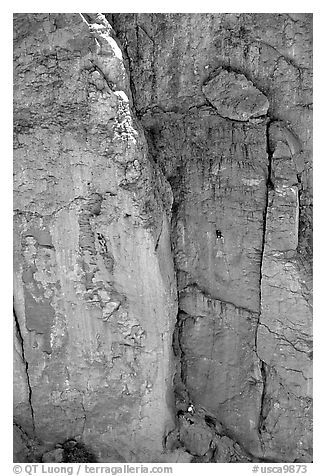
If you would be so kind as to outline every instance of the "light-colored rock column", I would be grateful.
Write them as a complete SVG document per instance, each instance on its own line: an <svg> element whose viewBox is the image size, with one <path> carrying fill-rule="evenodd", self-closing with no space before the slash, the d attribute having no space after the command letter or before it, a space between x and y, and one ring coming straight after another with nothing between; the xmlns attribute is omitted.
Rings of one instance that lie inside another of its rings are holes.
<svg viewBox="0 0 326 476"><path fill-rule="evenodd" d="M131 109L131 96L128 77L120 48L114 39L112 29L103 16L71 14L17 14L15 18L15 280L15 308L18 329L22 337L29 381L36 436L49 445L74 437L79 438L94 451L99 461L156 461L161 457L165 432L173 427L171 407L173 370L172 337L177 312L176 289L169 235L170 189L165 179L156 172L150 160L144 135ZM24 425L28 394L27 390L16 396L15 416L18 423ZM19 368L15 375L22 380Z"/></svg>

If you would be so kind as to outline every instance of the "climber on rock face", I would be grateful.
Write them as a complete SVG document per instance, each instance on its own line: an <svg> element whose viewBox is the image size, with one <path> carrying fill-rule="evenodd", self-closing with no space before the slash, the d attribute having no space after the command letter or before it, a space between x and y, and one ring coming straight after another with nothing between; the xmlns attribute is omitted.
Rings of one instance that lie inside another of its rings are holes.
<svg viewBox="0 0 326 476"><path fill-rule="evenodd" d="M216 230L216 238L218 239L222 239L223 237L222 232L220 230Z"/></svg>
<svg viewBox="0 0 326 476"><path fill-rule="evenodd" d="M194 412L194 405L192 404L190 404L187 410L189 413L193 414Z"/></svg>

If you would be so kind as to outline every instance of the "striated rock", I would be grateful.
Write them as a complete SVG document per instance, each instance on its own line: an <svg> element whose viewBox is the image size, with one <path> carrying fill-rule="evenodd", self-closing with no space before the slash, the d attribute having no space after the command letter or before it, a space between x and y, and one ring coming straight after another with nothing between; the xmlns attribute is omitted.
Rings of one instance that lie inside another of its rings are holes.
<svg viewBox="0 0 326 476"><path fill-rule="evenodd" d="M253 118L266 115L269 107L269 103L267 97L260 91L242 74L238 74L234 72L230 72L221 68L216 75L205 84L202 89L205 96L221 116L234 120L242 121L246 121L253 116Z"/></svg>

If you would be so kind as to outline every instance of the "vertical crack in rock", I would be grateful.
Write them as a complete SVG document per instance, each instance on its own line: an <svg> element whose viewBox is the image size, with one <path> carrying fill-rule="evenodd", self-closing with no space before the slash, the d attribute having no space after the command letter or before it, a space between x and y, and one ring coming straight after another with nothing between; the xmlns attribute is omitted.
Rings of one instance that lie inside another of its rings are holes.
<svg viewBox="0 0 326 476"><path fill-rule="evenodd" d="M266 151L268 158L268 164L266 182L266 186L265 205L263 213L262 241L261 253L260 268L260 285L259 289L260 293L260 313L261 311L262 287L263 266L264 254L266 245L267 235L267 218L269 205L270 196L270 192L274 187L272 179L272 157L273 153L270 148L269 141L269 129L271 122L270 120L266 125ZM258 322L257 329L259 325L259 320Z"/></svg>
<svg viewBox="0 0 326 476"><path fill-rule="evenodd" d="M259 414L258 429L258 434L261 442L263 453L264 451L264 442L262 438L262 434L264 430L265 415L266 397L266 388L267 382L266 369L266 365L264 361L260 359L261 364L260 366L260 370L262 385L262 390L260 408Z"/></svg>
<svg viewBox="0 0 326 476"><path fill-rule="evenodd" d="M30 407L33 431L35 431L35 418L33 406L32 401L32 389L30 381L29 370L29 365L25 355L24 341L20 327L17 314L16 313L15 306L13 306L13 313L16 330L19 343L20 343L21 349L21 355L22 359L25 369L26 379L28 390L28 402Z"/></svg>
<svg viewBox="0 0 326 476"><path fill-rule="evenodd" d="M185 355L182 344L182 330L183 322L187 317L179 308L179 310L175 327L174 336L176 342L174 351L179 360L178 365L179 365L178 374L174 377L180 380L182 387L182 393L178 395L178 392L176 392L176 398L179 399L181 395L181 397L187 407L190 403L190 400L186 382L186 375L185 366L186 364L185 359Z"/></svg>
<svg viewBox="0 0 326 476"><path fill-rule="evenodd" d="M128 51L128 44L126 36L123 39L123 45L119 38L116 37L115 40L119 46L123 54L125 61L125 68L128 76L130 92L132 101L131 106L134 113L137 118L139 118L139 114L137 109L135 100L136 96L136 89L133 78L132 69L132 61ZM106 16L107 20L113 29L113 32L115 32L114 17L112 14L110 19L107 14ZM138 32L138 24L135 31Z"/></svg>
<svg viewBox="0 0 326 476"><path fill-rule="evenodd" d="M260 311L258 315L255 337L255 351L260 361L260 372L262 384L262 389L259 413L258 429L257 429L263 451L264 453L264 442L262 436L264 426L266 407L266 396L267 374L267 365L260 357L258 351L258 338L259 326L261 325L260 320L262 309L262 291L263 269L264 256L267 238L267 225L268 209L270 205L271 193L274 187L272 176L272 158L273 152L270 147L269 134L269 129L273 120L270 120L266 125L266 151L268 158L268 164L266 182L266 186L265 207L263 213L262 244L260 266L260 279L259 283L260 301Z"/></svg>

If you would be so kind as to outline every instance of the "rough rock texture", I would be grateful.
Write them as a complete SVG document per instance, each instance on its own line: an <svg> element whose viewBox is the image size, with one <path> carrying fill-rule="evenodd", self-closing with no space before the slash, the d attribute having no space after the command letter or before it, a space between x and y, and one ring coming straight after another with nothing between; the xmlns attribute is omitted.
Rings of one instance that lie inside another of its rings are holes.
<svg viewBox="0 0 326 476"><path fill-rule="evenodd" d="M130 67L135 104L145 130L154 159L170 182L174 195L172 236L179 291L179 314L174 346L177 359L180 363L175 385L181 442L190 452L206 461L231 461L230 452L217 453L218 441L211 433L213 421L214 433L239 444L250 458L278 461L311 461L311 192L312 15L307 14L113 14L113 25L124 46ZM193 433L192 426L184 423L184 411L189 418L188 406L206 427Z"/></svg>
<svg viewBox="0 0 326 476"><path fill-rule="evenodd" d="M15 101L15 223L14 303L15 321L15 422L50 448L57 443L76 436L91 447L99 461L150 461L160 458L164 433L173 428L173 379L172 338L177 312L175 279L170 243L169 216L172 199L170 188L163 176L153 168L142 129L132 111L129 81L120 50L112 35L112 29L104 17L74 14L17 14L14 19Z"/></svg>
<svg viewBox="0 0 326 476"><path fill-rule="evenodd" d="M250 118L266 115L269 106L268 99L243 75L228 71L221 68L214 77L205 84L202 89L205 96L221 116L231 119L241 121L246 121Z"/></svg>
<svg viewBox="0 0 326 476"><path fill-rule="evenodd" d="M100 461L242 462L253 461L312 461L311 318L312 189L311 176L312 127L312 15L304 14L16 14L14 21L15 100L14 105L15 184L14 343L16 461L64 459L61 449L73 442L72 459L78 448Z"/></svg>

